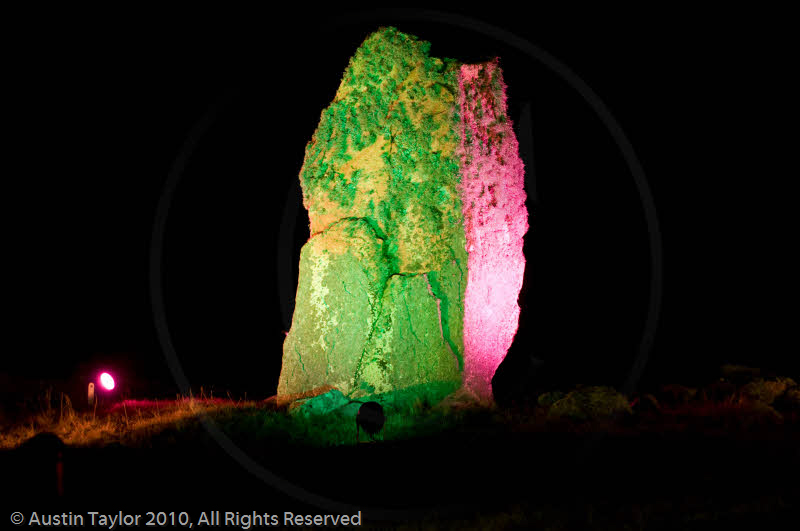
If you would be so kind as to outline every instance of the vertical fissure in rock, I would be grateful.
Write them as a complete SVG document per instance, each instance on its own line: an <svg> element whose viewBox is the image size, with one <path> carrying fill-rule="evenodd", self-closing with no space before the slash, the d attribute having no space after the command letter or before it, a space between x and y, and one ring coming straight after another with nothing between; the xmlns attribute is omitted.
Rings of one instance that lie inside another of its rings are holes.
<svg viewBox="0 0 800 531"><path fill-rule="evenodd" d="M301 354L297 348L296 344L294 348L294 349L298 357L299 362L301 366L302 371L305 373L305 366L302 359L302 355Z"/></svg>
<svg viewBox="0 0 800 531"><path fill-rule="evenodd" d="M411 315L410 309L409 309L406 295L406 291L404 288L402 292L403 294L403 301L406 312L406 318L409 326L409 330L410 330L413 336L419 343L427 344L421 340L418 336L414 329L413 322ZM409 275L403 275L405 277ZM405 289L405 283L404 286Z"/></svg>
<svg viewBox="0 0 800 531"><path fill-rule="evenodd" d="M431 271L426 276L432 291L437 299L441 300L440 308L440 312L443 337L451 353L456 359L458 363L459 371L463 371L464 365L464 360L457 346L451 337L449 321L449 300L438 281L438 273L435 271Z"/></svg>
<svg viewBox="0 0 800 531"><path fill-rule="evenodd" d="M371 308L373 317L371 326L361 351L354 375L352 389L357 390L360 388L364 358L371 346L371 342L376 328L381 317L381 313L383 304L383 300L389 279L393 275L388 275L383 281L379 296L375 304Z"/></svg>
<svg viewBox="0 0 800 531"><path fill-rule="evenodd" d="M440 337L444 340L444 335L442 326L441 305L441 299L436 296L433 292L431 286L430 281L428 277L428 273L425 273L424 276L426 283L427 289L431 297L432 297L436 300L437 308L438 321L440 333Z"/></svg>

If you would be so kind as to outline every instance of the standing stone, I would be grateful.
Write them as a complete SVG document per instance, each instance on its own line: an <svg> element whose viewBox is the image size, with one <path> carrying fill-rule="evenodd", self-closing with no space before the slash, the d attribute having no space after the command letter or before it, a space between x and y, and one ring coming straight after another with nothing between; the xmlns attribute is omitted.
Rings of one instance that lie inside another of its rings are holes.
<svg viewBox="0 0 800 531"><path fill-rule="evenodd" d="M300 176L304 205L309 212L311 237L301 251L298 288L292 326L285 341L278 393L286 396L329 384L351 397L410 389L445 394L466 383L476 395L492 397L484 372L494 370L504 356L516 330L518 311L516 301L522 276L521 239L527 226L521 168L515 139L506 115L504 88L496 62L469 67L428 56L430 44L388 27L370 35L351 58L333 103L322 113L319 125L308 145ZM468 331L464 326L483 326L492 337L488 342L477 340L480 330ZM475 305L488 303L497 313L498 325ZM513 266L505 269L503 256L491 258L492 252L511 257ZM490 190L486 200L477 191L481 186ZM464 98L481 98L478 108ZM497 304L496 297L514 299Z"/></svg>

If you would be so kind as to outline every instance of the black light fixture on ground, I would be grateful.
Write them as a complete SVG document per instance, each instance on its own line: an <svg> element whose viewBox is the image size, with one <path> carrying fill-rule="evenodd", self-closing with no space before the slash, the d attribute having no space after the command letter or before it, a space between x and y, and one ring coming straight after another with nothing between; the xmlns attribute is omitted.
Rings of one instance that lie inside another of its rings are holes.
<svg viewBox="0 0 800 531"><path fill-rule="evenodd" d="M360 443L360 430L362 429L369 434L374 441L374 435L380 432L383 439L383 430L385 423L385 417L382 406L378 402L371 401L363 404L359 409L356 417L357 431L357 443Z"/></svg>

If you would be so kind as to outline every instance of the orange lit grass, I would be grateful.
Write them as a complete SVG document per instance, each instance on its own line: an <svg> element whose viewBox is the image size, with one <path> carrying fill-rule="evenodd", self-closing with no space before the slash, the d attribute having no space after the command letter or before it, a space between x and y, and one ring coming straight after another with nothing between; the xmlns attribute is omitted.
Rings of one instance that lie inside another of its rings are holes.
<svg viewBox="0 0 800 531"><path fill-rule="evenodd" d="M62 394L53 400L48 390L43 401L47 406L28 420L0 433L0 449L13 449L40 432L52 432L70 446L93 446L138 439L143 441L164 430L198 417L203 413L216 416L258 407L258 403L253 401L187 396L179 396L174 400L126 400L116 403L105 412L79 412L74 409L68 396Z"/></svg>

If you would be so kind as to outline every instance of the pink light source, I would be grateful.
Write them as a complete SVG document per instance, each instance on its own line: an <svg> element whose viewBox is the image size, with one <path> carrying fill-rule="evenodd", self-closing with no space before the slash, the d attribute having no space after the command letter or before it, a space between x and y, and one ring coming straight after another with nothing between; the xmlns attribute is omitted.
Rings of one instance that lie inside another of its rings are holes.
<svg viewBox="0 0 800 531"><path fill-rule="evenodd" d="M112 376L108 372L103 372L99 378L100 383L104 389L109 390L113 390L115 386L115 382Z"/></svg>

